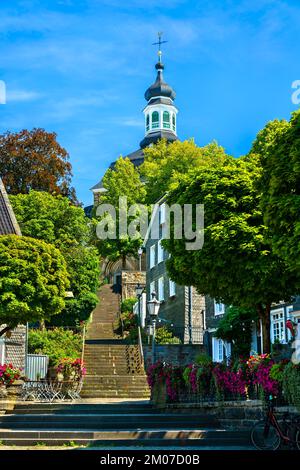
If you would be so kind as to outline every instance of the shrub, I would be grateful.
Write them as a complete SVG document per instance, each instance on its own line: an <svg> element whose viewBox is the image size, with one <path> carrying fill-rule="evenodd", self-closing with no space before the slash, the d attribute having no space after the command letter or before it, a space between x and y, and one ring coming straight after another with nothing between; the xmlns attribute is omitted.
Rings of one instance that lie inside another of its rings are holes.
<svg viewBox="0 0 300 470"><path fill-rule="evenodd" d="M126 338L126 342L130 344L132 343L136 344L138 340L138 328L137 326L130 328L128 336ZM145 342L146 342L148 337L144 330L141 327L141 336L143 344Z"/></svg>
<svg viewBox="0 0 300 470"><path fill-rule="evenodd" d="M133 328L137 326L137 316L131 312L129 311L128 311L121 314L121 318L123 322L123 326L125 331L129 331Z"/></svg>
<svg viewBox="0 0 300 470"><path fill-rule="evenodd" d="M62 359L68 357L74 360L81 355L82 343L82 336L70 330L65 330L62 328L56 328L52 330L30 330L28 338L28 352L34 354L46 354L49 358L49 366L57 366Z"/></svg>
<svg viewBox="0 0 300 470"><path fill-rule="evenodd" d="M160 345L167 344L179 344L182 342L181 341L178 337L174 336L173 332L166 327L167 326L163 326L156 329L156 335L155 339L157 344L162 344Z"/></svg>
<svg viewBox="0 0 300 470"><path fill-rule="evenodd" d="M133 297L132 298L128 298L122 301L121 306L121 311L122 313L127 312L133 312L133 308L136 302L137 302L137 298Z"/></svg>
<svg viewBox="0 0 300 470"><path fill-rule="evenodd" d="M212 364L212 360L211 357L206 354L201 354L197 356L196 355L195 362L198 365L207 365L207 366Z"/></svg>
<svg viewBox="0 0 300 470"><path fill-rule="evenodd" d="M287 402L295 406L300 410L300 365L294 364L290 361L285 368L283 372L282 382L283 392L285 398Z"/></svg>
<svg viewBox="0 0 300 470"><path fill-rule="evenodd" d="M251 345L251 338L253 322L257 320L257 313L254 309L239 308L232 306L227 309L225 316L221 319L217 330L215 334L216 337L232 343L233 347L233 351L232 354L237 357L248 357Z"/></svg>

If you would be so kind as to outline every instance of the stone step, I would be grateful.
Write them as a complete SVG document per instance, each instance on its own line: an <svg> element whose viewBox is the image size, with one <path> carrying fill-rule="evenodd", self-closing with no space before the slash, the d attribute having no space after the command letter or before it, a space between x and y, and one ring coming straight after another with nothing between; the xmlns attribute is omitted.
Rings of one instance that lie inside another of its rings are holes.
<svg viewBox="0 0 300 470"><path fill-rule="evenodd" d="M135 398L142 397L140 398L150 399L150 392L142 388L125 388L120 387L116 389L112 387L100 387L94 386L92 387L88 387L83 390L81 394L82 398L87 397L92 398L90 397L101 398L105 397L108 398L120 397L131 398Z"/></svg>
<svg viewBox="0 0 300 470"><path fill-rule="evenodd" d="M188 425L191 429L200 426L210 428L217 425L217 421L210 416L206 415L189 415L170 413L172 414L140 413L136 415L132 414L106 414L102 415L98 414L83 414L49 414L41 413L39 414L22 415L18 414L10 414L0 417L0 429L15 426L22 427L26 426L27 429L37 426L40 428L51 427L58 428L72 426L78 426L81 428L98 429L99 425L101 430L106 429L129 429L132 425L137 428L144 427L163 427L167 423L175 429L176 428Z"/></svg>
<svg viewBox="0 0 300 470"><path fill-rule="evenodd" d="M146 380L147 379L142 376L134 376L136 377L128 376L123 377L125 376L113 375L115 376L109 375L105 376L101 375L102 376L94 375L90 375L85 378L84 386L89 383L109 384L112 385L123 384L135 386L137 385L141 385L146 386L147 382Z"/></svg>
<svg viewBox="0 0 300 470"><path fill-rule="evenodd" d="M26 404L17 404L6 412L6 414L61 414L61 415L68 414L99 414L103 415L108 414L134 414L132 415L141 414L160 414L164 412L164 410L156 409L150 404L147 401L146 403L130 402L118 404L89 404L55 403L47 404L49 403L40 403L26 402Z"/></svg>
<svg viewBox="0 0 300 470"><path fill-rule="evenodd" d="M53 446L58 446L72 442L78 445L86 445L104 448L126 447L130 446L162 448L168 447L172 448L177 447L210 447L217 446L221 448L232 447L246 446L250 448L249 432L230 432L223 430L208 430L204 429L179 431L170 429L159 431L145 430L137 431L135 430L103 432L77 431L18 431L14 430L0 433L0 438L3 445L28 446L35 445L42 442L46 445Z"/></svg>

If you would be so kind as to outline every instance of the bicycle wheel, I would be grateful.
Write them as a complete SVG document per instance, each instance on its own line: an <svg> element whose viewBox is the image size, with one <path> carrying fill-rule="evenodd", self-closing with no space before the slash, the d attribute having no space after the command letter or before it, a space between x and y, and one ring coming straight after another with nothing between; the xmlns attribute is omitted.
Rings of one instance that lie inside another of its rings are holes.
<svg viewBox="0 0 300 470"><path fill-rule="evenodd" d="M276 450L280 447L281 439L274 427L270 425L266 433L266 421L262 420L256 423L253 427L251 433L251 440L253 445L259 450Z"/></svg>
<svg viewBox="0 0 300 470"><path fill-rule="evenodd" d="M295 437L295 442L297 450L300 450L300 430L298 427L298 431L297 429Z"/></svg>

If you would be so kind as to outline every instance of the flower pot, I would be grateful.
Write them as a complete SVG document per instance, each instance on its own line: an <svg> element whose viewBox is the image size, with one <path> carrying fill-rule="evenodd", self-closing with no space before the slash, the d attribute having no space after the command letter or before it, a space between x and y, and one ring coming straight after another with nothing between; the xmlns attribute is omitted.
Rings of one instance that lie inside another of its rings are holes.
<svg viewBox="0 0 300 470"><path fill-rule="evenodd" d="M155 405L162 406L166 405L167 400L166 383L165 381L160 381L162 382L156 383L153 387L151 397L151 402Z"/></svg>
<svg viewBox="0 0 300 470"><path fill-rule="evenodd" d="M47 378L51 380L55 380L57 377L57 372L56 367L51 366L51 367L48 368L47 377Z"/></svg>

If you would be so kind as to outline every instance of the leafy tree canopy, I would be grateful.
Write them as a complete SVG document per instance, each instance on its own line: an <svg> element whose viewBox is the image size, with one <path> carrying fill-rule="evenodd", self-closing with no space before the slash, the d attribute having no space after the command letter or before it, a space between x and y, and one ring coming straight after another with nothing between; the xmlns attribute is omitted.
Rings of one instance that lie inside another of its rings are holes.
<svg viewBox="0 0 300 470"><path fill-rule="evenodd" d="M125 261L127 256L131 256L136 257L138 248L142 245L142 241L140 237L130 237L129 235L119 234L119 218L120 214L119 207L119 197L127 197L126 211L131 205L144 203L146 195L146 190L144 185L141 181L139 172L128 158L121 158L117 160L114 169L108 169L103 178L103 185L106 191L101 197L100 204L110 204L116 209L116 220L111 221L116 233L116 239L97 240L97 246L102 257L107 257L110 261L115 261L121 258L123 259L123 264L125 267ZM131 217L128 217L128 223L130 223Z"/></svg>
<svg viewBox="0 0 300 470"><path fill-rule="evenodd" d="M300 149L300 110L293 113L290 121L274 121L268 124L258 135L251 150L259 155L261 160L263 171L260 187L262 194L261 206L263 211L265 224L269 227L273 250L281 256L295 273L299 272L300 264Z"/></svg>
<svg viewBox="0 0 300 470"><path fill-rule="evenodd" d="M9 194L27 193L32 189L59 194L69 197L72 201L76 201L76 196L75 191L71 184L72 171L68 153L56 140L56 133L50 133L40 128L35 128L31 131L25 130L15 133L7 132L4 134L0 135L0 173Z"/></svg>
<svg viewBox="0 0 300 470"><path fill-rule="evenodd" d="M66 260L68 272L70 276L70 289L74 295L74 299L66 301L66 306L61 315L52 319L52 323L73 325L75 321L85 320L96 305L98 300L95 294L98 288L100 275L99 258L96 248L89 245L92 238L92 228L90 220L86 217L82 208L72 205L66 197L52 195L44 192L30 191L30 194L21 194L14 196L9 196L23 234L55 244L60 250Z"/></svg>
<svg viewBox="0 0 300 470"><path fill-rule="evenodd" d="M195 285L201 294L208 295L227 304L248 308L256 307L263 322L264 330L264 348L267 352L270 346L269 327L269 315L271 303L289 297L295 292L296 278L288 272L286 265L279 257L273 254L268 239L267 229L263 223L260 207L260 193L257 189L257 183L260 179L262 170L258 158L252 155L253 157L234 159L221 165L198 171L169 195L168 203L183 203L204 204L205 211L204 224L204 244L202 250L186 251L185 240L167 240L163 243L171 254L167 264L171 278L180 284Z"/></svg>
<svg viewBox="0 0 300 470"><path fill-rule="evenodd" d="M8 325L0 334L21 324L32 322L47 320L61 312L65 305L65 291L69 284L65 260L57 248L42 241L27 237L12 235L0 236L0 324Z"/></svg>
<svg viewBox="0 0 300 470"><path fill-rule="evenodd" d="M71 204L68 198L59 195L55 196L46 192L32 190L27 194L10 195L10 199L16 216L21 228L22 234L36 238L42 239L48 243L53 243L60 248L89 243L91 236L91 229L87 218L82 208Z"/></svg>
<svg viewBox="0 0 300 470"><path fill-rule="evenodd" d="M191 140L182 142L176 141L170 144L164 139L152 146L144 149L145 160L140 169L142 177L144 178L147 192L147 201L152 204L161 197L164 193L177 187L180 181L189 176L195 169L213 166L217 163L223 162L229 158L225 153L224 149L215 142L213 142L203 147L199 147Z"/></svg>
<svg viewBox="0 0 300 470"><path fill-rule="evenodd" d="M257 321L258 318L256 309L237 308L239 307L230 306L226 311L225 316L220 320L219 325L215 334L216 337L232 343L233 347L233 355L239 357L249 357L251 342L252 329L253 323Z"/></svg>

